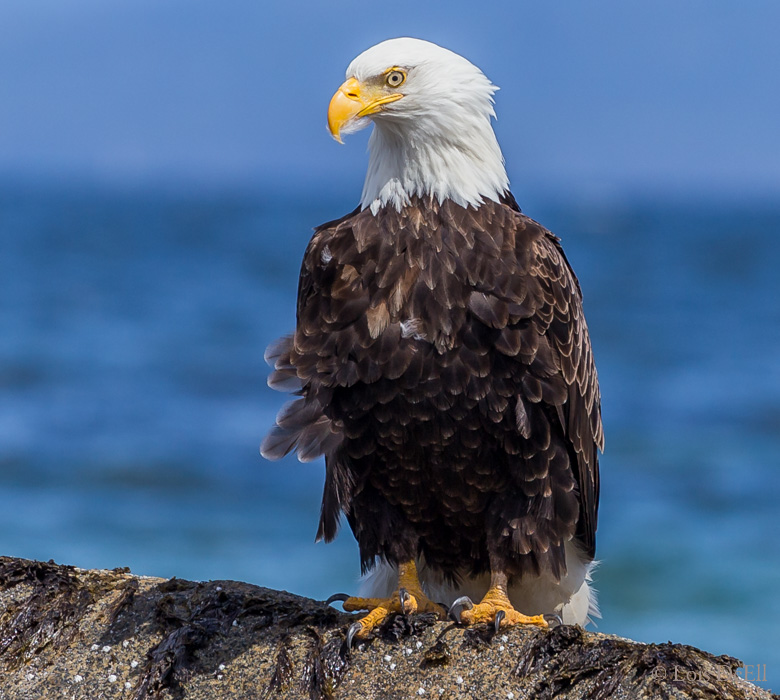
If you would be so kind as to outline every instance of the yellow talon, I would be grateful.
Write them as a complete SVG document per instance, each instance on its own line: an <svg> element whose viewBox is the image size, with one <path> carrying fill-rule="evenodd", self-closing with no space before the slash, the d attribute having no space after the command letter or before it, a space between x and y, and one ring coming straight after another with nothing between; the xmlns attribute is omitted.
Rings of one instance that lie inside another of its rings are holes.
<svg viewBox="0 0 780 700"><path fill-rule="evenodd" d="M431 601L423 592L414 561L410 561L399 565L399 586L392 596L386 599L378 598L369 598L333 596L329 601L342 600L344 610L350 612L361 610L369 610L368 614L352 625L348 637L350 643L353 638L364 639L392 614L413 614L417 612L434 612L442 619L446 619L446 612L441 606Z"/></svg>
<svg viewBox="0 0 780 700"><path fill-rule="evenodd" d="M494 579L489 590L478 604L474 605L467 599L460 599L453 604L453 609L465 603L469 606L462 611L459 618L462 623L469 625L481 623L491 623L496 625L496 630L522 624L528 624L546 628L550 625L543 615L527 616L515 610L507 596L505 584L501 576L498 581Z"/></svg>

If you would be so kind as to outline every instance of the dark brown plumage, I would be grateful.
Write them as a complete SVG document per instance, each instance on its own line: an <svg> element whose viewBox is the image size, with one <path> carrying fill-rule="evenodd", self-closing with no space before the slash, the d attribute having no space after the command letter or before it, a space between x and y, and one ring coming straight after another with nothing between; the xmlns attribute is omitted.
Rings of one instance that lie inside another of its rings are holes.
<svg viewBox="0 0 780 700"><path fill-rule="evenodd" d="M296 448L302 461L325 454L327 469L318 536L328 541L335 537L341 513L345 514L358 541L364 571L380 556L394 564L423 555L427 565L449 579L479 573L498 563L511 578L547 570L559 579L566 569L564 543L574 538L589 558L594 557L599 489L597 448L603 447L599 389L578 283L555 236L520 212L510 193L499 202L487 201L477 209L428 197L414 199L400 211L385 205L375 215L367 208L319 227L307 248L301 269L295 333L268 350L275 369L268 383L278 388L296 389L302 396L284 408L262 448L265 456L276 459Z"/></svg>

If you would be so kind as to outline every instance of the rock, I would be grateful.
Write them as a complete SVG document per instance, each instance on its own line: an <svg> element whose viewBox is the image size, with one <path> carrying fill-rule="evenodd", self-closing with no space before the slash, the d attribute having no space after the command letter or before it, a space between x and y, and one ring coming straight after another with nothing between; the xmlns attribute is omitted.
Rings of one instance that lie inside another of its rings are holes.
<svg viewBox="0 0 780 700"><path fill-rule="evenodd" d="M393 618L376 638L348 652L343 645L346 628L354 618L314 600L238 582L214 581L205 583L134 576L126 570L98 571L0 556L0 699L17 700L45 698L224 699L285 699L502 698L518 700L529 698L729 698L762 699L778 697L739 678L740 662L728 656L717 657L689 646L673 644L643 644L566 625L550 630L512 629L495 634L488 628L465 629L424 615Z"/></svg>

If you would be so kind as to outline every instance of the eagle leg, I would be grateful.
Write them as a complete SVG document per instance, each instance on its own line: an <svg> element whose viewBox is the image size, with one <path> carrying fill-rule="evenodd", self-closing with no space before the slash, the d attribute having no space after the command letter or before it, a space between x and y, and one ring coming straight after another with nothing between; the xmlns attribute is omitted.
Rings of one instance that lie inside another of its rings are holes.
<svg viewBox="0 0 780 700"><path fill-rule="evenodd" d="M444 607L430 600L423 592L414 560L412 560L399 565L399 574L398 589L388 598L371 598L347 597L340 594L331 597L328 601L341 600L345 611L350 612L364 610L370 611L350 628L349 639L364 639L392 614L406 614L434 612L442 619L447 619Z"/></svg>
<svg viewBox="0 0 780 700"><path fill-rule="evenodd" d="M491 585L482 600L476 605L467 599L461 598L453 604L451 612L459 622L468 625L483 623L495 624L496 630L521 624L528 624L546 628L550 626L544 615L527 616L515 610L510 601L507 594L507 576L502 572L493 571L491 575ZM461 607L466 608L457 616L457 609Z"/></svg>

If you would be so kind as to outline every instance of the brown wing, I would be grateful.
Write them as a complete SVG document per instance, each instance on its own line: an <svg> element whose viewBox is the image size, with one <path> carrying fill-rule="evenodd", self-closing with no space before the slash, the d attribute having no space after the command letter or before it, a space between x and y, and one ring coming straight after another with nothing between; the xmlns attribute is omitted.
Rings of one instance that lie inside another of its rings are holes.
<svg viewBox="0 0 780 700"><path fill-rule="evenodd" d="M325 415L322 400L315 391L311 391L293 363L295 335L283 336L269 346L265 354L265 360L274 368L268 379L268 385L275 390L299 394L302 398L288 402L277 415L276 424L263 441L260 450L265 459L279 459L296 449L299 461L311 461L320 456L331 454L340 443L340 433ZM308 245L303 261L299 279L297 309L298 327L306 335L307 329L301 327L301 315L305 310L308 301L316 297L320 291L312 273L317 267L316 255L322 256L323 240L343 222L348 220L360 211L359 207L346 216L319 226Z"/></svg>
<svg viewBox="0 0 780 700"><path fill-rule="evenodd" d="M579 284L559 243L559 239L536 222L522 214L510 197L502 210L483 205L479 221L472 225L478 243L481 235L488 236L500 248L497 259L483 250L477 258L470 249L461 250L461 258L473 273L468 308L474 318L497 335L487 335L492 350L517 361L507 367L494 355L491 393L500 393L502 367L516 387L515 421L522 444L514 444L510 438L503 438L508 453L524 455L513 469L517 502L504 502L499 516L508 526L515 551L548 560L554 573L563 571L563 542L574 534L588 556L594 557L599 493L598 451L604 443L600 411L600 394ZM451 207L460 228L467 229L469 211ZM576 481L577 510L572 510L568 494L572 476ZM471 331L483 335L479 325L471 325ZM504 547L500 537L495 546ZM560 451L568 452L568 460Z"/></svg>
<svg viewBox="0 0 780 700"><path fill-rule="evenodd" d="M310 461L324 455L326 459L326 476L318 539L332 540L337 531L340 515L350 502L353 484L350 472L337 454L344 437L342 428L325 414L335 385L354 383L354 363L328 344L328 339L336 342L358 317L367 303L363 295L356 295L353 303L333 305L338 309L338 318L331 317L329 303L334 293L338 296L340 288L331 277L335 266L328 264L333 257L327 243L341 239L351 239L349 223L360 210L359 208L344 217L318 227L305 252L299 279L296 333L291 336L285 336L269 346L265 356L274 369L268 379L269 386L277 390L294 392L302 397L287 403L277 415L276 423L263 441L260 451L266 459L279 459L295 450L300 461ZM318 366L328 358L343 368L330 384L322 384Z"/></svg>
<svg viewBox="0 0 780 700"><path fill-rule="evenodd" d="M548 313L536 313L535 324L547 325L546 335L554 354L554 360L567 386L567 400L562 404L557 404L556 408L562 428L576 459L575 475L579 488L580 515L577 534L587 554L594 557L599 495L599 477L598 450L603 450L604 438L601 417L599 385L586 321L583 312L581 291L576 277L559 243L559 239L532 220L524 217L526 227L537 227L545 235L538 236L533 247L530 274L537 280L545 301L552 309L552 316L547 319Z"/></svg>

